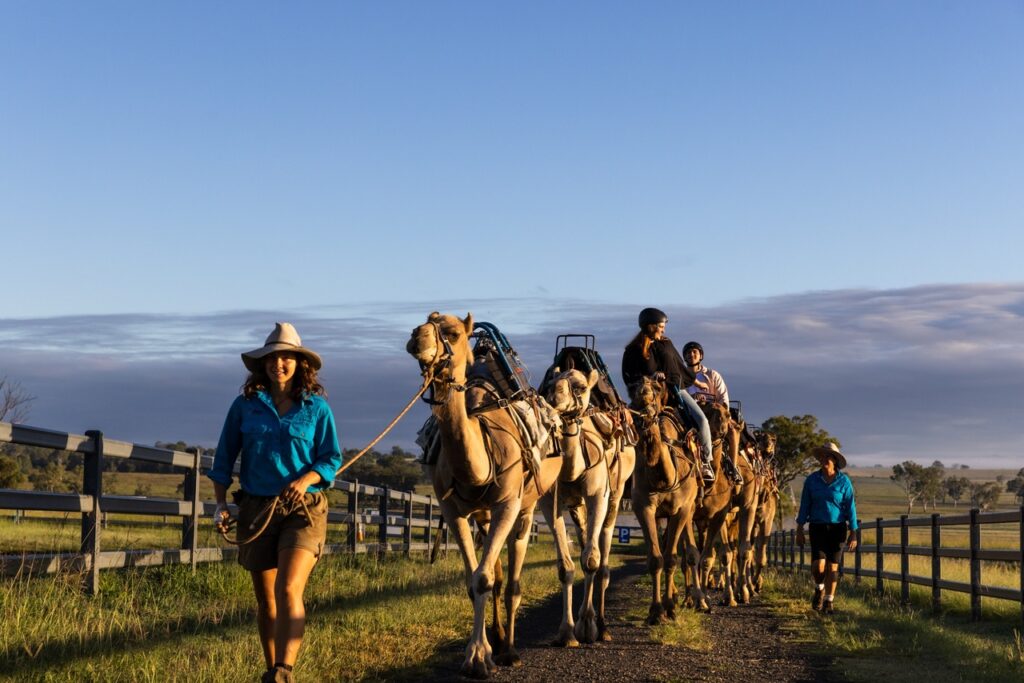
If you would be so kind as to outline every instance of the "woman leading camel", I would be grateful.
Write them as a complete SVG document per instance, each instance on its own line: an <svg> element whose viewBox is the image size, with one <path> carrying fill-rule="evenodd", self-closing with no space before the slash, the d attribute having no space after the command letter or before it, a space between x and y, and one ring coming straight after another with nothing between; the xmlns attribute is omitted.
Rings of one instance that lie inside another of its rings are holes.
<svg viewBox="0 0 1024 683"><path fill-rule="evenodd" d="M810 474L804 482L797 522L797 544L803 548L805 541L804 524L810 521L810 536L812 560L811 570L816 585L812 600L812 608L827 614L832 614L844 539L846 543L846 549L851 551L857 547L856 533L858 522L852 482L841 470L846 467L846 460L834 442L829 442L824 446L817 447L812 451L819 463L821 469Z"/></svg>
<svg viewBox="0 0 1024 683"><path fill-rule="evenodd" d="M322 551L326 537L327 499L323 491L333 480L342 459L333 415L316 374L322 365L319 355L303 347L298 333L290 323L278 323L261 348L242 354L243 363L250 372L240 393L229 409L209 475L213 482L217 504L213 522L225 530L229 521L226 497L236 459L240 458L240 490L233 494L238 505L239 563L251 573L257 604L257 626L267 669L262 683L292 682L292 672L303 637L305 624L303 593L309 576ZM253 537L266 521L265 529L249 543L244 539Z"/></svg>
<svg viewBox="0 0 1024 683"><path fill-rule="evenodd" d="M640 331L625 348L622 361L622 376L632 396L633 387L644 377L660 375L668 384L672 403L678 407L685 425L698 429L702 460L701 474L705 481L712 482L715 478L712 462L712 441L707 418L692 397L680 388L691 385L694 379L670 339L664 336L667 315L657 308L645 308L640 312L638 320Z"/></svg>

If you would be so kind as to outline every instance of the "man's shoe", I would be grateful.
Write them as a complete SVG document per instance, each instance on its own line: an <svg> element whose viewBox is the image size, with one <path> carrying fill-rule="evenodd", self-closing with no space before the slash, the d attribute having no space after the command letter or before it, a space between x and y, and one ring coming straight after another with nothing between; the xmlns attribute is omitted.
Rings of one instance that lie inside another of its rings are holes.
<svg viewBox="0 0 1024 683"><path fill-rule="evenodd" d="M824 593L823 589L816 588L813 595L811 603L813 610L821 610L823 605L823 601Z"/></svg>
<svg viewBox="0 0 1024 683"><path fill-rule="evenodd" d="M708 483L713 483L715 480L715 475L714 471L710 465L703 463L700 469L703 480Z"/></svg>
<svg viewBox="0 0 1024 683"><path fill-rule="evenodd" d="M823 614L830 615L834 614L834 610L833 601L827 599L824 604L821 610Z"/></svg>
<svg viewBox="0 0 1024 683"><path fill-rule="evenodd" d="M742 475L738 471L734 470L732 472L732 479L734 483L738 485L744 482Z"/></svg>

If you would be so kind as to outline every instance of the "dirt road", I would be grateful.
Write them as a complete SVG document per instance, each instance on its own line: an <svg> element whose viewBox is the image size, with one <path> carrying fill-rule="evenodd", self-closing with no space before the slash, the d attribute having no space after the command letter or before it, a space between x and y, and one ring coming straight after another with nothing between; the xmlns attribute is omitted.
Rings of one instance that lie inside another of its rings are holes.
<svg viewBox="0 0 1024 683"><path fill-rule="evenodd" d="M829 672L830 659L810 650L810 646L797 642L780 627L782 621L756 598L754 603L733 608L715 607L712 614L703 616L712 647L707 651L659 644L650 639L650 629L643 620L649 595L648 589L637 584L645 568L643 561L631 561L614 572L608 604L612 642L566 649L549 646L560 620L560 595L555 595L525 612L520 620L517 646L524 665L516 669L502 668L490 679L496 681L572 683L599 681L690 681L743 682L836 681ZM456 680L463 653L464 643L449 650L443 664L428 680ZM644 605L639 616L637 605Z"/></svg>

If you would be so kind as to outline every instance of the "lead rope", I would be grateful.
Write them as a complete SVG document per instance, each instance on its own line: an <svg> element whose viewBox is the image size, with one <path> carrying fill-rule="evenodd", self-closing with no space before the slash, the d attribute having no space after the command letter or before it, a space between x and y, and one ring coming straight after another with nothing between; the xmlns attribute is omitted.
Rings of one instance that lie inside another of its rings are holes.
<svg viewBox="0 0 1024 683"><path fill-rule="evenodd" d="M261 517L265 517L262 525L254 534L243 540L229 538L227 534L236 521L230 518L226 524L216 526L218 531L226 542L232 545L240 546L253 542L265 531L278 507L281 503L279 496L274 496L250 525L250 529L254 528L257 522ZM335 476L339 475L356 461L372 449L397 423L409 410L416 401L423 395L434 379L434 373L432 371L424 374L423 384L398 415L385 427L383 431L364 448L338 469ZM300 502L307 519L311 518L304 498Z"/></svg>

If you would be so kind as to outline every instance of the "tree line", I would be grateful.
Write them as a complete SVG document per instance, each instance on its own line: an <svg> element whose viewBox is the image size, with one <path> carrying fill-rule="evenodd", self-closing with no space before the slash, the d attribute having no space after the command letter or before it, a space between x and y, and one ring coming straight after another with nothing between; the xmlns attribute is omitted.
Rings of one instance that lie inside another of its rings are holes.
<svg viewBox="0 0 1024 683"><path fill-rule="evenodd" d="M997 477L997 481L973 481L963 476L947 475L945 465L940 461L934 461L932 465L926 467L913 461L905 461L892 467L891 479L901 488L907 498L907 514L912 514L914 503L921 502L923 511L927 512L929 503L934 512L940 499L944 505L951 499L955 508L962 501L968 502L971 506L985 511L996 505L1003 490L1002 476ZM1022 468L1014 479L1007 481L1005 490L1014 493L1017 499L1024 503L1024 468Z"/></svg>

